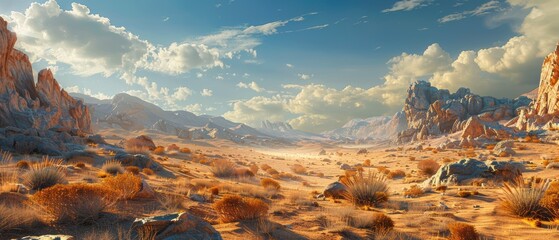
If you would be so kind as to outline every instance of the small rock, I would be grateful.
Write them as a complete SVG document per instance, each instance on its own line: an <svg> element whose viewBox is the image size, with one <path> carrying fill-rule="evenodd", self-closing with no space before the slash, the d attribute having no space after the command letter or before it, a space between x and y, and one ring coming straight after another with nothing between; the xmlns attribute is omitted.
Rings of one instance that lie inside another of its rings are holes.
<svg viewBox="0 0 559 240"><path fill-rule="evenodd" d="M27 236L19 239L22 240L72 240L76 239L72 236L68 235L44 235L40 236Z"/></svg>

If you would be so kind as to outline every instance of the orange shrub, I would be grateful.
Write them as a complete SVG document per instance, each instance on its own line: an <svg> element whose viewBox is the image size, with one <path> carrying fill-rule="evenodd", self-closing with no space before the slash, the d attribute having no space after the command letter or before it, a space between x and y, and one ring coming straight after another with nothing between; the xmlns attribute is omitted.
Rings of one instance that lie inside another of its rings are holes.
<svg viewBox="0 0 559 240"><path fill-rule="evenodd" d="M142 181L140 177L131 173L125 173L123 174L119 174L115 176L110 176L106 177L103 181L103 185L107 188L113 190L117 195L117 199L122 200L126 200L133 199L136 195L138 193L142 190Z"/></svg>
<svg viewBox="0 0 559 240"><path fill-rule="evenodd" d="M459 191L457 194L457 196L464 198L466 198L472 195L472 192L468 191Z"/></svg>
<svg viewBox="0 0 559 240"><path fill-rule="evenodd" d="M449 232L450 230L450 235L449 240L477 240L479 239L479 235L473 226L465 223L455 222L453 223L448 224Z"/></svg>
<svg viewBox="0 0 559 240"><path fill-rule="evenodd" d="M399 169L397 170L391 171L387 174L387 178L392 179L405 177L406 175L404 171Z"/></svg>
<svg viewBox="0 0 559 240"><path fill-rule="evenodd" d="M291 168L292 171L297 174L302 174L300 175L306 174L307 171L305 167L300 164L294 164Z"/></svg>
<svg viewBox="0 0 559 240"><path fill-rule="evenodd" d="M368 167L372 166L371 165L371 161L368 159L366 160L364 160L363 165L363 166Z"/></svg>
<svg viewBox="0 0 559 240"><path fill-rule="evenodd" d="M149 175L153 175L154 173L154 171L152 169L148 168L143 168L142 171L144 174Z"/></svg>
<svg viewBox="0 0 559 240"><path fill-rule="evenodd" d="M209 189L209 190L212 195L219 195L219 188L216 186L212 187Z"/></svg>
<svg viewBox="0 0 559 240"><path fill-rule="evenodd" d="M413 198L421 196L424 192L419 186L415 185L413 185L408 189L404 191L404 196L411 197Z"/></svg>
<svg viewBox="0 0 559 240"><path fill-rule="evenodd" d="M24 160L21 160L16 163L16 167L20 169L28 169L30 168L30 164L29 162Z"/></svg>
<svg viewBox="0 0 559 240"><path fill-rule="evenodd" d="M378 166L377 169L380 173L387 174L391 171L385 166Z"/></svg>
<svg viewBox="0 0 559 240"><path fill-rule="evenodd" d="M424 174L428 176L431 176L437 172L440 166L435 160L430 159L426 159L419 162L418 162L417 166L420 171Z"/></svg>
<svg viewBox="0 0 559 240"><path fill-rule="evenodd" d="M259 199L246 197L242 197L235 195L228 195L220 200L216 201L213 205L214 210L216 211L221 221L225 223L259 218L264 216L267 214L269 207L265 202Z"/></svg>
<svg viewBox="0 0 559 240"><path fill-rule="evenodd" d="M388 216L383 213L373 213L373 217L372 226L373 230L377 232L382 232L384 233L389 231L393 229L394 227L394 221Z"/></svg>
<svg viewBox="0 0 559 240"><path fill-rule="evenodd" d="M190 154L191 152L191 150L189 148L185 147L184 147L180 149L180 152L183 153Z"/></svg>
<svg viewBox="0 0 559 240"><path fill-rule="evenodd" d="M445 191L449 188L445 185L440 185L436 187L436 191L447 192Z"/></svg>
<svg viewBox="0 0 559 240"><path fill-rule="evenodd" d="M83 169L87 167L86 166L85 163L81 162L79 162L75 164L75 168L76 167Z"/></svg>
<svg viewBox="0 0 559 240"><path fill-rule="evenodd" d="M163 155L165 152L165 148L162 146L157 146L153 151L154 154L159 155Z"/></svg>
<svg viewBox="0 0 559 240"><path fill-rule="evenodd" d="M167 151L180 151L180 146L179 148L176 144L172 144L168 146L167 147Z"/></svg>
<svg viewBox="0 0 559 240"><path fill-rule="evenodd" d="M257 175L259 169L258 165L254 164L251 164L250 167L250 169L254 175Z"/></svg>
<svg viewBox="0 0 559 240"><path fill-rule="evenodd" d="M272 167L267 164L262 164L260 168L265 171L266 171Z"/></svg>
<svg viewBox="0 0 559 240"><path fill-rule="evenodd" d="M272 168L268 168L266 171L268 174L273 175L279 175L280 173L276 170Z"/></svg>
<svg viewBox="0 0 559 240"><path fill-rule="evenodd" d="M270 178L265 178L261 180L261 186L263 186L265 188L269 188L279 190L281 187L280 183Z"/></svg>
<svg viewBox="0 0 559 240"><path fill-rule="evenodd" d="M255 176L253 172L249 169L245 168L237 168L239 169L235 169L235 175L238 177L253 177Z"/></svg>
<svg viewBox="0 0 559 240"><path fill-rule="evenodd" d="M68 221L74 223L80 224L85 223L91 223L98 219L100 214L112 201L112 196L114 192L106 188L99 185L78 183L79 184L60 185L56 185L52 187L44 189L32 195L30 199L33 203L38 205L47 215L49 220L55 222L64 222Z"/></svg>
<svg viewBox="0 0 559 240"><path fill-rule="evenodd" d="M129 166L125 168L127 172L129 172L136 175L139 174L140 171L138 167L136 166Z"/></svg>

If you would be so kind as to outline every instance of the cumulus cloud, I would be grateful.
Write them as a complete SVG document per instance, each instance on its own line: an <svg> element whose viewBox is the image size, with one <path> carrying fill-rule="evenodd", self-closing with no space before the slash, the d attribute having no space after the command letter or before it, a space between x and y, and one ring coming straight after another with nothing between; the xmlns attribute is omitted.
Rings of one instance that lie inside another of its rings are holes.
<svg viewBox="0 0 559 240"><path fill-rule="evenodd" d="M298 74L298 77L302 80L307 80L311 79L314 75L315 74Z"/></svg>
<svg viewBox="0 0 559 240"><path fill-rule="evenodd" d="M291 64L288 63L287 62L286 67L291 68L295 67Z"/></svg>
<svg viewBox="0 0 559 240"><path fill-rule="evenodd" d="M81 88L77 86L71 86L69 87L65 87L64 90L69 93L79 93L83 94L102 100L108 99L112 99L113 96L110 96L106 94L100 92L94 93L91 89L83 88L79 89Z"/></svg>
<svg viewBox="0 0 559 240"><path fill-rule="evenodd" d="M249 83L239 82L237 85L237 87L242 88L249 89L253 90L257 92L261 92L265 91L265 89L259 86L256 82L253 81Z"/></svg>
<svg viewBox="0 0 559 240"><path fill-rule="evenodd" d="M199 93L203 96L208 96L206 97L210 96L213 96L213 91L209 89L204 89Z"/></svg>
<svg viewBox="0 0 559 240"><path fill-rule="evenodd" d="M499 9L500 5L499 1L493 0L488 2L487 2L479 6L475 9L473 10L456 13L445 16L437 20L441 23L445 23L448 22L461 20L472 16L478 16L486 14L497 9Z"/></svg>
<svg viewBox="0 0 559 240"><path fill-rule="evenodd" d="M202 110L203 106L201 104L197 103L193 104L190 104L185 107L185 110L196 114L201 114L202 112Z"/></svg>
<svg viewBox="0 0 559 240"><path fill-rule="evenodd" d="M431 0L401 0L397 2L389 9L385 9L381 12L388 13L386 12L404 11L408 11L429 5L431 2Z"/></svg>

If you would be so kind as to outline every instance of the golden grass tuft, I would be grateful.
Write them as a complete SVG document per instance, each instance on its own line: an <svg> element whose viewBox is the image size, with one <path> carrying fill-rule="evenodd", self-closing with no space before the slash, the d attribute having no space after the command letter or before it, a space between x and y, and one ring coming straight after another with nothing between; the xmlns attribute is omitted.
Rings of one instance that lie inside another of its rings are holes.
<svg viewBox="0 0 559 240"><path fill-rule="evenodd" d="M146 175L153 175L155 174L153 170L149 168L144 168L142 169L142 173L144 173Z"/></svg>
<svg viewBox="0 0 559 240"><path fill-rule="evenodd" d="M387 174L387 178L390 179L402 178L406 176L406 174L403 170L397 169L398 170L391 171Z"/></svg>
<svg viewBox="0 0 559 240"><path fill-rule="evenodd" d="M369 172L368 175L361 173L357 174L353 176L342 179L342 183L346 186L347 190L344 194L344 197L352 202L355 206L374 206L379 204L388 200L388 187L386 182L386 178L380 174Z"/></svg>
<svg viewBox="0 0 559 240"><path fill-rule="evenodd" d="M228 178L236 176L236 168L235 164L227 160L218 160L213 162L211 167L210 170L215 177L224 178Z"/></svg>
<svg viewBox="0 0 559 240"><path fill-rule="evenodd" d="M479 235L473 226L465 223L455 222L447 224L450 232L450 235L449 240L477 240L479 239Z"/></svg>
<svg viewBox="0 0 559 240"><path fill-rule="evenodd" d="M425 159L427 160L422 160L418 162L417 166L421 173L425 175L430 176L434 175L438 170L440 166L435 160L429 159Z"/></svg>
<svg viewBox="0 0 559 240"><path fill-rule="evenodd" d="M307 169L303 166L300 164L293 164L295 165L291 166L291 170L295 173L297 174L304 175L307 173Z"/></svg>
<svg viewBox="0 0 559 240"><path fill-rule="evenodd" d="M180 148L179 152L187 154L191 154L192 153L191 149L190 149L186 147L182 147L184 148Z"/></svg>
<svg viewBox="0 0 559 240"><path fill-rule="evenodd" d="M255 219L263 217L267 214L269 207L265 202L259 199L246 197L242 197L235 195L228 195L215 202L212 206L217 213L221 221L225 223L238 221L245 220Z"/></svg>
<svg viewBox="0 0 559 240"><path fill-rule="evenodd" d="M122 200L127 200L132 199L141 191L143 186L142 181L140 177L131 173L126 173L122 174L119 174L115 176L109 176L104 179L102 184L108 189L110 189L116 193L117 199Z"/></svg>
<svg viewBox="0 0 559 240"><path fill-rule="evenodd" d="M23 184L30 189L35 190L39 190L53 186L57 184L63 184L67 182L66 179L65 169L61 166L61 160L51 160L45 157L42 162L30 165L29 170L23 174Z"/></svg>
<svg viewBox="0 0 559 240"><path fill-rule="evenodd" d="M114 175L120 174L125 172L125 170L121 163L121 162L114 160L108 160L103 164L101 168L102 172L107 174Z"/></svg>
<svg viewBox="0 0 559 240"><path fill-rule="evenodd" d="M18 229L19 230L30 227L36 223L40 221L37 211L25 206L11 205L4 204L0 204L0 233Z"/></svg>
<svg viewBox="0 0 559 240"><path fill-rule="evenodd" d="M424 191L422 188L417 185L413 185L408 189L404 191L404 196L409 197L415 198L420 196L423 195Z"/></svg>
<svg viewBox="0 0 559 240"><path fill-rule="evenodd" d="M127 172L137 175L141 172L140 171L139 167L135 166L129 166L124 169L126 169L126 173Z"/></svg>
<svg viewBox="0 0 559 240"><path fill-rule="evenodd" d="M551 212L546 207L542 206L541 202L544 197L546 192L550 185L549 181L545 181L538 183L533 183L529 185L525 183L521 176L509 183L505 182L502 189L503 193L500 197L500 207L510 214L516 216L537 219L544 219L546 220L550 218Z"/></svg>
<svg viewBox="0 0 559 240"><path fill-rule="evenodd" d="M165 148L162 146L158 146L153 150L153 154L159 155L163 155L165 152Z"/></svg>
<svg viewBox="0 0 559 240"><path fill-rule="evenodd" d="M20 169L26 170L29 169L31 164L27 161L25 160L21 160L17 162L16 165L17 168Z"/></svg>
<svg viewBox="0 0 559 240"><path fill-rule="evenodd" d="M267 189L272 189L279 190L281 187L280 183L274 180L274 179L269 178L265 178L261 180L261 186Z"/></svg>
<svg viewBox="0 0 559 240"><path fill-rule="evenodd" d="M47 220L58 223L63 222L69 222L77 224L92 223L99 218L99 214L108 206L112 203L112 199L113 191L97 184L89 184L77 183L79 184L57 185L39 191L29 198L31 202L39 206L47 216Z"/></svg>

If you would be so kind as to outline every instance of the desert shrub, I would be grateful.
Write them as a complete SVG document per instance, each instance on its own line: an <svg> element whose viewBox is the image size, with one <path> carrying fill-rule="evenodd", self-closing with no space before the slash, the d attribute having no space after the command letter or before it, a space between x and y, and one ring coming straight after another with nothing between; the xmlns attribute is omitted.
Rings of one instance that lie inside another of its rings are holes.
<svg viewBox="0 0 559 240"><path fill-rule="evenodd" d="M394 228L394 221L388 216L382 213L379 213L356 215L351 211L347 217L349 225L358 228L371 229L375 232L380 232L384 233L389 231Z"/></svg>
<svg viewBox="0 0 559 240"><path fill-rule="evenodd" d="M430 176L434 175L436 173L440 166L435 160L430 159L426 159L426 160L419 161L417 165L418 169L425 175Z"/></svg>
<svg viewBox="0 0 559 240"><path fill-rule="evenodd" d="M559 182L552 182L549 186L540 202L541 205L550 211L554 218L559 218Z"/></svg>
<svg viewBox="0 0 559 240"><path fill-rule="evenodd" d="M390 172L390 170L385 166L379 166L375 168L379 171L378 172L385 174L391 173Z"/></svg>
<svg viewBox="0 0 559 240"><path fill-rule="evenodd" d="M25 170L30 168L30 164L29 162L24 160L21 160L16 163L16 167L20 169L25 169Z"/></svg>
<svg viewBox="0 0 559 240"><path fill-rule="evenodd" d="M452 240L477 240L479 239L479 235L473 226L465 223L455 222L447 224L450 232L450 236L449 239Z"/></svg>
<svg viewBox="0 0 559 240"><path fill-rule="evenodd" d="M266 171L272 167L267 164L262 164L260 168L265 171Z"/></svg>
<svg viewBox="0 0 559 240"><path fill-rule="evenodd" d="M212 195L219 195L219 187L215 186L213 188L212 186L209 190Z"/></svg>
<svg viewBox="0 0 559 240"><path fill-rule="evenodd" d="M166 150L169 151L180 151L180 147L179 147L175 144L169 144L171 145L167 146Z"/></svg>
<svg viewBox="0 0 559 240"><path fill-rule="evenodd" d="M269 207L266 203L259 199L246 197L242 197L234 195L229 195L215 202L213 205L214 210L217 212L221 221L226 223L229 222L233 222L243 220L247 220L259 218L264 216L267 214Z"/></svg>
<svg viewBox="0 0 559 240"><path fill-rule="evenodd" d="M180 150L181 153L190 154L192 153L191 149L187 148L188 147L182 147L184 148L180 148L179 152Z"/></svg>
<svg viewBox="0 0 559 240"><path fill-rule="evenodd" d="M405 177L406 175L404 171L399 169L397 170L391 171L387 174L387 178L392 179Z"/></svg>
<svg viewBox="0 0 559 240"><path fill-rule="evenodd" d="M272 189L279 190L281 187L280 183L270 178L265 178L261 180L261 186L268 189L268 188Z"/></svg>
<svg viewBox="0 0 559 240"><path fill-rule="evenodd" d="M282 178L279 176L280 174L277 170L272 168L268 168L266 171L269 175L274 176L274 175L278 175L279 178Z"/></svg>
<svg viewBox="0 0 559 240"><path fill-rule="evenodd" d="M295 165L291 166L291 169L294 173L303 175L306 174L307 171L305 167L300 164L293 164Z"/></svg>
<svg viewBox="0 0 559 240"><path fill-rule="evenodd" d="M211 173L212 172L215 177L226 178L235 176L235 164L229 161L225 160L217 160L219 161L214 161L210 169Z"/></svg>
<svg viewBox="0 0 559 240"><path fill-rule="evenodd" d="M110 160L108 161L107 161L102 165L101 170L105 173L112 175L115 175L120 174L125 172L125 170L122 165L121 162L114 160Z"/></svg>
<svg viewBox="0 0 559 240"><path fill-rule="evenodd" d="M38 191L30 199L33 203L39 206L47 215L49 220L55 222L64 222L68 221L76 224L91 223L98 219L100 214L106 207L112 203L112 199L113 191L99 185L78 183L80 184L58 185Z"/></svg>
<svg viewBox="0 0 559 240"><path fill-rule="evenodd" d="M446 191L448 188L448 186L444 185L440 185L436 187L435 190L438 191L442 192L446 192Z"/></svg>
<svg viewBox="0 0 559 240"><path fill-rule="evenodd" d="M369 206L373 206L388 200L388 188L385 177L383 175L369 172L367 176L361 173L350 177L347 177L342 180L342 184L346 186L347 190L344 194L345 198L353 202L354 205L360 206L364 205Z"/></svg>
<svg viewBox="0 0 559 240"><path fill-rule="evenodd" d="M249 169L245 168L237 168L239 169L235 169L235 176L242 178L244 177L247 178L253 177L255 176L253 172Z"/></svg>
<svg viewBox="0 0 559 240"><path fill-rule="evenodd" d="M28 171L23 174L23 184L29 188L33 190L38 190L46 188L53 186L57 184L61 184L66 183L66 178L65 169L60 166L60 161L52 161L47 159L43 161L32 165L31 165Z"/></svg>
<svg viewBox="0 0 559 240"><path fill-rule="evenodd" d="M424 192L422 188L417 185L413 185L408 189L404 191L404 196L408 197L412 197L413 198L421 196Z"/></svg>
<svg viewBox="0 0 559 240"><path fill-rule="evenodd" d="M461 192L460 190L457 194L458 197L466 198L471 196L472 194L472 192L463 190Z"/></svg>
<svg viewBox="0 0 559 240"><path fill-rule="evenodd" d="M507 212L515 216L539 219L546 219L550 217L550 211L540 204L545 194L549 186L549 182L545 181L540 183L534 183L530 185L525 184L522 178L520 177L511 182L505 182L502 189L503 193L500 197L500 206Z"/></svg>
<svg viewBox="0 0 559 240"><path fill-rule="evenodd" d="M154 171L152 169L148 168L143 168L142 171L144 174L149 175L153 175L154 173Z"/></svg>
<svg viewBox="0 0 559 240"><path fill-rule="evenodd" d="M367 159L365 161L364 159L363 166L368 167L372 166L371 165L371 160Z"/></svg>
<svg viewBox="0 0 559 240"><path fill-rule="evenodd" d="M139 171L139 167L135 166L129 166L125 168L127 172L129 172L136 175L139 174L140 170Z"/></svg>
<svg viewBox="0 0 559 240"><path fill-rule="evenodd" d="M250 168L250 170L254 173L252 174L257 175L259 169L258 165L257 165L253 163L254 164L251 164L249 168Z"/></svg>
<svg viewBox="0 0 559 240"><path fill-rule="evenodd" d="M162 146L157 146L153 151L154 154L159 155L163 155L165 152L165 148Z"/></svg>
<svg viewBox="0 0 559 240"><path fill-rule="evenodd" d="M86 167L85 163L81 162L79 162L74 165L74 166L82 169L85 169Z"/></svg>
<svg viewBox="0 0 559 240"><path fill-rule="evenodd" d="M142 190L142 181L140 177L131 173L126 173L122 174L119 174L115 176L110 176L104 179L103 180L103 184L106 188L114 191L117 197L116 198L120 200L126 200L133 199L136 195L138 193Z"/></svg>
<svg viewBox="0 0 559 240"><path fill-rule="evenodd" d="M10 230L26 228L31 226L39 221L38 215L36 211L30 208L23 206L14 205L0 204L0 233L5 232Z"/></svg>

